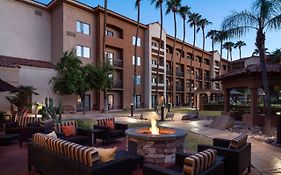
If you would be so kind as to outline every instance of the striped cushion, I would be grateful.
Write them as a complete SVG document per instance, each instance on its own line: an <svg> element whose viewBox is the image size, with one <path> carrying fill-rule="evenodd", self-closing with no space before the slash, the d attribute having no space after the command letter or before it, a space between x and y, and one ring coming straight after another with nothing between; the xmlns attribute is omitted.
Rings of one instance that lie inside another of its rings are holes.
<svg viewBox="0 0 281 175"><path fill-rule="evenodd" d="M96 148L91 147L87 147L77 144L68 142L68 143L64 145L66 156L67 157L75 161L77 161L87 166L92 166L95 162L99 161L99 159L98 152L94 149Z"/></svg>
<svg viewBox="0 0 281 175"><path fill-rule="evenodd" d="M39 120L35 117L18 117L16 121L16 124L17 122L18 126L23 127L27 127L28 124L31 123L38 121Z"/></svg>
<svg viewBox="0 0 281 175"><path fill-rule="evenodd" d="M239 149L245 145L246 145L248 136L249 135L241 134L239 136L231 140L229 146L230 149Z"/></svg>
<svg viewBox="0 0 281 175"><path fill-rule="evenodd" d="M42 147L42 148L46 148L46 140L47 136L44 134L40 133L36 133L34 134L33 134L32 138L33 142Z"/></svg>
<svg viewBox="0 0 281 175"><path fill-rule="evenodd" d="M62 129L61 126L67 126L74 125L76 129L77 127L77 122L75 121L67 121L65 122L57 123L55 127L55 131L59 133L62 133Z"/></svg>
<svg viewBox="0 0 281 175"><path fill-rule="evenodd" d="M191 156L185 158L184 163L183 171L185 175L196 175L204 171L213 165L215 161L217 153L217 151L213 149L208 149L204 151Z"/></svg>
<svg viewBox="0 0 281 175"><path fill-rule="evenodd" d="M110 120L114 122L112 123L115 123L115 119L113 118L104 118L102 119L97 119L97 125L101 126L105 126L106 121L110 121Z"/></svg>

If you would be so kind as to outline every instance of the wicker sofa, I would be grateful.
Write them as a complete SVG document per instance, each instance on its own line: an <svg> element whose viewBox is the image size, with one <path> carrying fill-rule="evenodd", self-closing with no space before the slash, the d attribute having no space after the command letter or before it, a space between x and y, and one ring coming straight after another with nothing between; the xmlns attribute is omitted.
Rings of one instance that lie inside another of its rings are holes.
<svg viewBox="0 0 281 175"><path fill-rule="evenodd" d="M10 122L6 123L5 128L5 132L8 133L16 133L20 134L19 138L20 146L21 148L24 141L28 141L29 137L30 139L34 133L48 133L52 131L53 130L54 120L50 119L51 120L41 121L38 120L34 117L20 117L15 121L17 122Z"/></svg>
<svg viewBox="0 0 281 175"><path fill-rule="evenodd" d="M107 143L115 139L117 139L125 137L125 132L128 128L128 125L126 124L116 123L114 118L105 118L101 119L97 119L97 125L94 125L93 129L99 129L104 131L101 133L97 133L96 138L100 139ZM110 128L106 126L106 122L108 121L112 121L114 124L114 128Z"/></svg>
<svg viewBox="0 0 281 175"><path fill-rule="evenodd" d="M229 148L229 147L231 140L224 139L218 138L214 138L213 141L213 145L198 145L198 151L203 151L203 150L211 148L217 150L218 154L225 157L225 162L224 160L225 168L225 174L232 175L239 175L243 173L247 168L249 173L251 169L251 143L247 142L242 146L238 149L233 149Z"/></svg>
<svg viewBox="0 0 281 175"><path fill-rule="evenodd" d="M161 166L154 164L149 163L145 164L144 165L143 171L143 175L180 175L187 174L210 175L224 175L224 164L223 160L224 158L220 156L215 156L214 162L209 167L205 167L204 170L198 167L200 169L201 169L199 173L192 172L188 172L184 170L185 168L186 167L190 165L190 162L189 162L185 159L195 155L183 153L176 153L176 160L174 165L166 167L165 168ZM189 167L186 169L190 170L194 169L192 170L198 169L193 167ZM200 166L201 163L204 164L203 162L197 164L196 166ZM202 161L202 159L199 160Z"/></svg>
<svg viewBox="0 0 281 175"><path fill-rule="evenodd" d="M113 172L117 172L123 175L131 175L133 171L136 166L135 161L131 158L130 153L126 155L127 151L117 151L116 155L114 160L104 163L100 163L98 157L97 152L91 147L87 147L80 145L56 138L49 137L43 134L38 133L33 136L33 141L28 144L28 168L30 172L33 168L42 174L51 175L59 175L63 174L74 175L93 175L112 175Z"/></svg>

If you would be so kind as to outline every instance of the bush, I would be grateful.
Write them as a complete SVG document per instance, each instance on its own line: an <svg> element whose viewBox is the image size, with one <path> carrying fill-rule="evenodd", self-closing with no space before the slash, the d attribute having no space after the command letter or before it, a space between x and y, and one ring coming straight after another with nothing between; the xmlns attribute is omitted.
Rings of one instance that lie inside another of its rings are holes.
<svg viewBox="0 0 281 175"><path fill-rule="evenodd" d="M218 104L204 104L204 110L209 111L220 111L224 110L224 105Z"/></svg>

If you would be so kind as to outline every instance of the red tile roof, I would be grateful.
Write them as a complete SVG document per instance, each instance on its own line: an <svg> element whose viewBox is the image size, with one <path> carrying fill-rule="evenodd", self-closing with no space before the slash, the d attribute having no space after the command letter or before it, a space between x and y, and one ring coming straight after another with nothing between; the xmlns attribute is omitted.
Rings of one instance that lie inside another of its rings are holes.
<svg viewBox="0 0 281 175"><path fill-rule="evenodd" d="M21 68L19 67L24 66L29 66L33 67L44 68L55 69L55 65L50 62L45 61L35 60L28 59L15 57L7 56L0 55L0 67Z"/></svg>
<svg viewBox="0 0 281 175"><path fill-rule="evenodd" d="M222 81L220 80L231 78L236 76L240 76L245 74L249 74L260 73L261 71L261 64L255 64L253 65L249 65L245 68L243 69L235 70L233 71L218 77L217 77L211 80L216 81ZM270 73L281 73L281 65L279 64L268 64L266 65L267 69L267 72Z"/></svg>

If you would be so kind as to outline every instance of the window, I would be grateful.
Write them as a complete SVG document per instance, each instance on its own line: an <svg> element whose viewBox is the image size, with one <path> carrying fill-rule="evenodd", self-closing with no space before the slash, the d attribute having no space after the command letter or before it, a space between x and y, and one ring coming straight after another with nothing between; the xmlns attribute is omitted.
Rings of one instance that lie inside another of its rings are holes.
<svg viewBox="0 0 281 175"><path fill-rule="evenodd" d="M157 61L156 60L152 60L152 65L157 65Z"/></svg>
<svg viewBox="0 0 281 175"><path fill-rule="evenodd" d="M141 76L139 75L137 75L135 79L136 85L140 85L141 83ZM134 79L134 76L133 77Z"/></svg>
<svg viewBox="0 0 281 175"><path fill-rule="evenodd" d="M113 63L114 53L109 52L105 52L105 56L108 60L111 65L113 65Z"/></svg>
<svg viewBox="0 0 281 175"><path fill-rule="evenodd" d="M138 56L136 60L137 62L137 66L140 66L141 64L141 58ZM132 56L132 64L135 65L135 56Z"/></svg>
<svg viewBox="0 0 281 175"><path fill-rule="evenodd" d="M157 43L153 41L152 42L152 46L157 47Z"/></svg>
<svg viewBox="0 0 281 175"><path fill-rule="evenodd" d="M152 83L155 84L156 82L156 77L152 77Z"/></svg>
<svg viewBox="0 0 281 175"><path fill-rule="evenodd" d="M215 88L218 89L219 89L219 83L215 83Z"/></svg>
<svg viewBox="0 0 281 175"><path fill-rule="evenodd" d="M76 46L76 55L79 57L90 58L90 48L89 47L81 46Z"/></svg>
<svg viewBox="0 0 281 175"><path fill-rule="evenodd" d="M106 35L109 36L113 37L114 36L114 32L112 31L106 30Z"/></svg>
<svg viewBox="0 0 281 175"><path fill-rule="evenodd" d="M80 33L87 34L85 35L90 35L90 25L86 23L84 23L80 21L76 21L76 31Z"/></svg>
<svg viewBox="0 0 281 175"><path fill-rule="evenodd" d="M137 46L140 47L141 45L141 40L138 36L137 41ZM135 45L136 37L134 35L132 39L132 44Z"/></svg>
<svg viewBox="0 0 281 175"><path fill-rule="evenodd" d="M225 70L226 72L227 67L226 69L226 65L223 65L223 70Z"/></svg>

